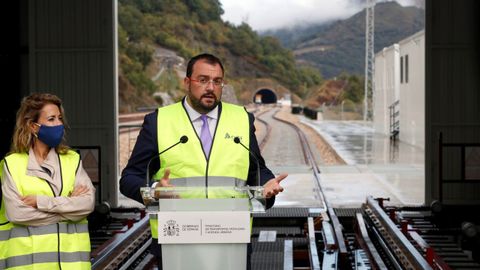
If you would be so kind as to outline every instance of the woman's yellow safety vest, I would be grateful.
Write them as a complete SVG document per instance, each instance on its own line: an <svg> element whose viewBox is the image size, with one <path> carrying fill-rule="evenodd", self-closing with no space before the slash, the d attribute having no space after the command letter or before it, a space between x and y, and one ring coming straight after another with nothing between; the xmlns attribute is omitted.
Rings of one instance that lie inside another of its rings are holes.
<svg viewBox="0 0 480 270"><path fill-rule="evenodd" d="M195 130L181 101L175 104L158 109L157 125L158 143L159 152L176 143L184 135L188 136L188 142L177 146L163 153L160 157L160 170L154 175L154 179L161 179L166 169L170 168L170 183L174 186L187 186L208 187L208 189L199 188L197 192L188 192L180 197L185 198L206 198L210 199L240 197L233 190L229 192L221 187L225 185L234 186L244 186L248 177L249 163L249 152L240 145L234 142L234 137L239 137L244 145L249 145L250 126L248 114L243 107L222 102L221 109L214 134L210 153L204 153L200 139ZM158 222L155 215L150 215L150 222L153 240L158 239Z"/></svg>
<svg viewBox="0 0 480 270"><path fill-rule="evenodd" d="M0 231L0 241L4 240L0 260L0 269L57 269L90 269L90 242L86 218L78 222L69 221L43 226L26 226L9 223L10 229ZM75 178L80 160L79 155L73 151L59 155L62 183L61 194L55 194L47 181L40 178L26 175L28 160L28 153L14 153L5 158L8 169L20 195L68 196L74 190ZM5 213L0 213L0 220L5 218Z"/></svg>
<svg viewBox="0 0 480 270"><path fill-rule="evenodd" d="M5 205L3 200L3 196L0 196L0 269L3 269L7 267L5 267L5 263L7 248L8 239L10 234L10 231L13 226L8 220L6 217L5 212ZM3 172L4 160L0 161L0 180L3 185L2 172L3 174ZM1 191L0 189L0 193L1 195Z"/></svg>

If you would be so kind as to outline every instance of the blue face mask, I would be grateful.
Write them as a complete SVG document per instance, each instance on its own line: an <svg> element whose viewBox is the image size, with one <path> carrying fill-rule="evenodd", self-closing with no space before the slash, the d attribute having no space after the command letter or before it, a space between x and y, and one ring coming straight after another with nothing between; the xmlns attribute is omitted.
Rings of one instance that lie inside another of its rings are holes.
<svg viewBox="0 0 480 270"><path fill-rule="evenodd" d="M37 135L39 140L40 140L48 146L53 148L59 145L62 140L64 133L64 125L50 126L42 125L38 125L40 126L40 128Z"/></svg>

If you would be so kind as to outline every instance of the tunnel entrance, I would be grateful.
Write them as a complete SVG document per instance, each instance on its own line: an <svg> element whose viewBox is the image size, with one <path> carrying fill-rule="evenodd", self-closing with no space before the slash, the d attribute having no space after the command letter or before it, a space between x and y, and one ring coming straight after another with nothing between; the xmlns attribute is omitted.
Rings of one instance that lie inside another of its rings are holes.
<svg viewBox="0 0 480 270"><path fill-rule="evenodd" d="M253 98L253 102L259 104L268 104L277 103L277 98L276 94L270 89L264 88L256 92Z"/></svg>

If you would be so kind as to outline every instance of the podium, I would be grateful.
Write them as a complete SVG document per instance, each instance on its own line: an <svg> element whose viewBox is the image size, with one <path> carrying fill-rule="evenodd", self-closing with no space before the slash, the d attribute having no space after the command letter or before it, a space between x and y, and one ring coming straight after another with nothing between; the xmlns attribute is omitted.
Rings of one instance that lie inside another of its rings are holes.
<svg viewBox="0 0 480 270"><path fill-rule="evenodd" d="M240 186L236 180L234 185L225 185L224 179L215 185L209 180L209 186L193 186L188 183L181 183L172 178L173 187L162 187L154 189L147 187L140 189L150 217L158 219L158 240L161 245L163 269L174 270L199 269L218 270L222 269L243 270L247 269L247 246L250 242L251 228L251 212L265 212L265 199L263 195L263 187Z"/></svg>

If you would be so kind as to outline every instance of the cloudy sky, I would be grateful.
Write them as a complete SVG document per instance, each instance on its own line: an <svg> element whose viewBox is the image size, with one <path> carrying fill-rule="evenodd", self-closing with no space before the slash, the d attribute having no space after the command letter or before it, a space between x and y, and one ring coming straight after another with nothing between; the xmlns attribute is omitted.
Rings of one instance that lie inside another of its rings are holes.
<svg viewBox="0 0 480 270"><path fill-rule="evenodd" d="M279 28L290 26L297 24L314 23L319 23L337 19L342 19L347 18L352 15L363 9L366 1L364 0L220 0L220 1L225 12L222 18L237 25L243 22L247 22L254 30L263 30ZM420 0L395 0L402 5L412 5L417 2L423 2Z"/></svg>

